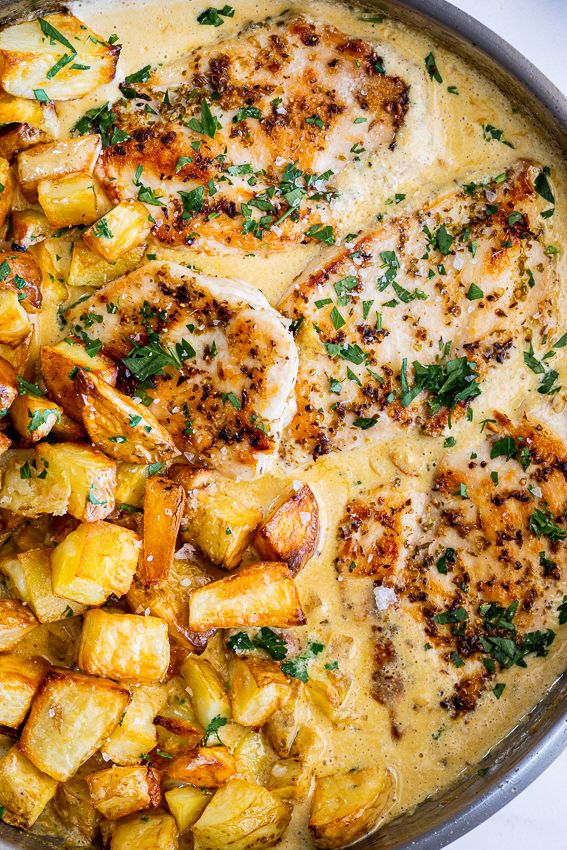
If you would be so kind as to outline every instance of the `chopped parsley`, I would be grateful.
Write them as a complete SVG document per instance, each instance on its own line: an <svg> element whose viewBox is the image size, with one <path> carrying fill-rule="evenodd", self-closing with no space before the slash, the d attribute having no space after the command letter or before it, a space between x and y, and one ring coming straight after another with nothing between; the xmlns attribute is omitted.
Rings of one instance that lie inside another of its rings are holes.
<svg viewBox="0 0 567 850"><path fill-rule="evenodd" d="M223 17L228 17L230 18L234 16L234 8L229 5L225 5L221 8L209 7L197 16L197 22L202 25L206 25L218 27L224 24Z"/></svg>
<svg viewBox="0 0 567 850"><path fill-rule="evenodd" d="M444 81L439 71L434 54L431 51L425 58L424 62L427 71L431 80L434 80L440 84Z"/></svg>
<svg viewBox="0 0 567 850"><path fill-rule="evenodd" d="M258 649L265 651L273 660L280 661L287 657L287 645L284 639L270 628L266 627L262 627L252 638L247 632L239 632L231 636L227 643L229 649L237 654L249 652Z"/></svg>
<svg viewBox="0 0 567 850"><path fill-rule="evenodd" d="M299 680L305 683L309 681L308 666L311 661L324 650L324 645L317 642L310 642L307 650L294 658L284 661L281 665L282 672L291 677Z"/></svg>

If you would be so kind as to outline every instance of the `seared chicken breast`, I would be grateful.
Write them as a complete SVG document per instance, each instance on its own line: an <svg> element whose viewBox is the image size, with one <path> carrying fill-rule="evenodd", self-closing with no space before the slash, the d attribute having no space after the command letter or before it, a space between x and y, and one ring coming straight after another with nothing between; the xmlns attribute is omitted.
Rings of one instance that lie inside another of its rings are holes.
<svg viewBox="0 0 567 850"><path fill-rule="evenodd" d="M194 50L171 65L135 75L137 82L126 81L122 88L127 98L113 106L117 126L100 162L99 174L111 199L138 198L150 206L155 221L154 234L166 244L195 244L204 249L222 245L256 251L264 242L272 250L313 238L331 244L334 240L332 205L334 177L352 162L392 147L408 106L408 88L402 79L388 74L375 44L342 34L337 29L293 15L250 26L243 35Z"/></svg>
<svg viewBox="0 0 567 850"><path fill-rule="evenodd" d="M446 708L454 714L473 709L481 692L494 682L494 674L513 665L524 666L526 654L545 655L554 637L553 630L541 631L542 613L557 606L559 599L556 583L567 566L567 448L561 439L526 418L518 425L496 412L489 435L464 451L451 450L439 465L431 493L425 499L410 492L409 485L395 491L384 487L365 498L350 501L339 529L337 567L349 585L347 577L372 576L378 588L392 589L404 614L421 624L429 649L427 657L440 661L454 680L453 692L443 700Z"/></svg>
<svg viewBox="0 0 567 850"><path fill-rule="evenodd" d="M285 440L290 448L312 458L359 444L370 428L373 438L389 418L404 426L420 417L429 432L445 426L451 407L461 412L480 391L478 381L490 367L504 360L522 327L537 313L543 317L555 284L555 262L546 250L538 197L534 185L541 168L523 160L490 181L465 184L414 213L391 219L302 275L279 307L293 323L301 357L296 393L298 409ZM424 391L430 398L423 406Z"/></svg>
<svg viewBox="0 0 567 850"><path fill-rule="evenodd" d="M68 315L69 330L83 340L100 340L103 352L118 361L120 369L118 388L143 402L172 437L178 449L191 458L236 477L254 476L264 470L277 451L281 429L295 411L293 391L298 365L297 351L286 320L275 311L257 289L245 283L199 275L176 263L153 261L99 290L90 300L74 308Z"/></svg>

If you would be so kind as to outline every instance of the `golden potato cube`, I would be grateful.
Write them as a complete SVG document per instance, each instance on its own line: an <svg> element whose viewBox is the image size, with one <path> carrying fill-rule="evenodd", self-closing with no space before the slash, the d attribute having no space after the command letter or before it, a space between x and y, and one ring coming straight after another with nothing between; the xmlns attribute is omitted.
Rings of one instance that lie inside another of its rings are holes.
<svg viewBox="0 0 567 850"><path fill-rule="evenodd" d="M42 92L42 96L54 100L74 100L94 91L113 79L120 50L119 45L111 46L71 14L53 13L43 17L16 24L5 29L0 34L0 50L3 59L0 80L3 89L10 94L29 99L37 99L36 91ZM59 38L52 38L54 31L58 33Z"/></svg>
<svg viewBox="0 0 567 850"><path fill-rule="evenodd" d="M37 769L34 764L23 755L16 744L0 761L0 805L1 817L5 822L24 829L30 829L56 792L57 783L54 779Z"/></svg>
<svg viewBox="0 0 567 850"><path fill-rule="evenodd" d="M275 759L275 754L268 744L264 736L259 732L248 729L238 742L233 751L237 766L237 774L248 781L261 785L266 785L270 774L271 767Z"/></svg>
<svg viewBox="0 0 567 850"><path fill-rule="evenodd" d="M20 740L21 751L41 770L59 781L67 781L85 761L93 755L112 732L123 715L130 701L129 691L110 680L88 676L70 670L54 669L47 674L34 701Z"/></svg>
<svg viewBox="0 0 567 850"><path fill-rule="evenodd" d="M175 820L170 814L158 812L154 813L149 812L142 817L136 814L129 817L119 822L113 831L109 850L159 850L178 850L178 831Z"/></svg>
<svg viewBox="0 0 567 850"><path fill-rule="evenodd" d="M78 391L81 397L83 422L93 443L108 455L118 460L133 463L153 463L169 460L179 454L169 434L145 406L132 401L129 397L113 388L93 374L79 368L76 379Z"/></svg>
<svg viewBox="0 0 567 850"><path fill-rule="evenodd" d="M30 442L34 443L44 439L61 419L63 411L59 405L45 397L29 394L18 396L11 405L9 412L11 422L20 435Z"/></svg>
<svg viewBox="0 0 567 850"><path fill-rule="evenodd" d="M17 346L20 343L27 337L31 330L31 326L26 312L20 302L16 293L5 289L0 289L0 342L11 347Z"/></svg>
<svg viewBox="0 0 567 850"><path fill-rule="evenodd" d="M93 805L107 820L115 820L146 808L159 806L161 797L159 774L152 767L138 765L114 767L85 776Z"/></svg>
<svg viewBox="0 0 567 850"><path fill-rule="evenodd" d="M70 286L87 286L97 288L101 287L138 267L142 262L145 251L144 245L134 248L114 261L109 262L80 242L76 242L74 246L69 273L68 282Z"/></svg>
<svg viewBox="0 0 567 850"><path fill-rule="evenodd" d="M49 137L54 138L57 134L59 126L58 118L53 104L49 102L41 102L36 99L29 99L11 95L6 92L0 92L0 124L4 125L15 124L24 124L41 131L40 140Z"/></svg>
<svg viewBox="0 0 567 850"><path fill-rule="evenodd" d="M236 658L231 661L229 667L229 676L233 719L242 725L257 727L262 726L279 706L289 693L290 687L287 677L282 673L278 665L268 661L250 658L246 659Z"/></svg>
<svg viewBox="0 0 567 850"><path fill-rule="evenodd" d="M222 717L228 720L232 717L231 707L225 686L218 672L208 660L190 655L183 664L180 670L181 675L189 687L192 705L198 720L205 730L215 718Z"/></svg>
<svg viewBox="0 0 567 850"><path fill-rule="evenodd" d="M165 676L169 667L170 651L167 624L158 618L150 616L140 616L133 614L110 613L100 610L91 610L85 615L77 665L84 671L96 675L107 676L120 680L126 679L147 683L160 682Z"/></svg>
<svg viewBox="0 0 567 850"><path fill-rule="evenodd" d="M43 299L46 304L52 305L52 309L59 311L61 316L65 318L66 309L61 311L61 303L67 299L68 293L66 283L68 278L74 241L77 237L71 232L64 236L50 237L44 240L35 248L34 252L41 270L43 280L42 289Z"/></svg>
<svg viewBox="0 0 567 850"><path fill-rule="evenodd" d="M309 703L306 697L304 685L293 678L290 683L290 693L280 707L271 715L266 724L264 730L271 745L280 757L284 758L302 756L311 743L310 735L306 731L312 728L313 722Z"/></svg>
<svg viewBox="0 0 567 850"><path fill-rule="evenodd" d="M95 189L93 177L89 174L82 173L66 174L56 178L43 179L39 182L37 188L39 202L49 222L53 227L58 228L89 224L96 218L97 214Z"/></svg>
<svg viewBox="0 0 567 850"><path fill-rule="evenodd" d="M344 704L349 694L352 683L351 677L339 670L318 670L310 672L309 680L306 684L307 691L315 704L332 720L340 720L343 715Z"/></svg>
<svg viewBox="0 0 567 850"><path fill-rule="evenodd" d="M11 162L19 151L30 148L34 145L49 140L44 132L25 123L13 123L0 128L0 155Z"/></svg>
<svg viewBox="0 0 567 850"><path fill-rule="evenodd" d="M101 256L108 262L113 262L136 247L148 237L151 227L146 207L137 200L125 200L112 209L104 216L83 232L83 239L90 248Z"/></svg>
<svg viewBox="0 0 567 850"><path fill-rule="evenodd" d="M101 453L87 446L66 442L54 444L43 443L37 447L36 453L38 458L47 470L47 478L51 475L68 477L71 488L67 511L74 517L87 523L103 519L111 513L114 508L114 491L116 483L116 467L114 462Z"/></svg>
<svg viewBox="0 0 567 850"><path fill-rule="evenodd" d="M284 799L301 800L307 798L310 792L313 778L313 766L294 758L280 760L273 764L267 786L270 791Z"/></svg>
<svg viewBox="0 0 567 850"><path fill-rule="evenodd" d="M5 359L0 357L0 412L4 414L14 401L18 394L18 389L17 376L15 371L11 364Z"/></svg>
<svg viewBox="0 0 567 850"><path fill-rule="evenodd" d="M37 312L42 304L42 290L43 284L41 268L34 257L26 253L0 251L0 268L2 279L0 283L0 289L9 291L15 294L20 305L29 313Z"/></svg>
<svg viewBox="0 0 567 850"><path fill-rule="evenodd" d="M305 624L305 619L297 589L287 566L281 563L261 562L240 570L239 572L195 590L190 597L189 626L194 630L201 631L213 628L234 628L242 626L262 626L283 627Z"/></svg>
<svg viewBox="0 0 567 850"><path fill-rule="evenodd" d="M10 654L2 654L0 658L0 723L11 728L17 728L23 723L35 695L50 665L43 659L39 657L26 657L22 655Z"/></svg>
<svg viewBox="0 0 567 850"><path fill-rule="evenodd" d="M14 599L0 599L0 651L3 652L13 649L20 641L23 637L36 627L40 623L27 606L18 600Z"/></svg>
<svg viewBox="0 0 567 850"><path fill-rule="evenodd" d="M11 450L3 460L4 475L0 489L0 508L6 509L26 517L36 517L43 513L59 516L66 513L70 494L70 483L67 477L63 480L54 476L49 477L41 462L38 466L36 455L33 450Z"/></svg>
<svg viewBox="0 0 567 850"><path fill-rule="evenodd" d="M165 798L169 809L175 819L180 834L183 834L191 828L198 819L210 801L211 795L201 789L188 785L182 787L174 788L165 792Z"/></svg>
<svg viewBox="0 0 567 850"><path fill-rule="evenodd" d="M368 768L316 779L309 826L315 846L319 848L340 848L361 838L374 828L383 814L391 798L393 787L392 777L389 771L383 768Z"/></svg>
<svg viewBox="0 0 567 850"><path fill-rule="evenodd" d="M37 145L30 149L19 153L17 159L18 175L20 184L27 198L34 203L37 199L38 184L43 180L48 179L52 180L62 176L80 173L92 175L97 160L102 148L100 136L95 133L77 138L73 138Z"/></svg>
<svg viewBox="0 0 567 850"><path fill-rule="evenodd" d="M294 491L277 506L259 528L254 538L254 546L262 558L268 561L284 561L295 576L315 552L319 535L319 513L317 501L310 487L305 484L298 490Z"/></svg>
<svg viewBox="0 0 567 850"><path fill-rule="evenodd" d="M26 250L32 246L38 244L52 235L53 229L42 211L34 209L12 210L12 243L19 248Z"/></svg>
<svg viewBox="0 0 567 850"><path fill-rule="evenodd" d="M129 590L136 568L141 546L140 538L134 531L103 521L83 523L73 531L54 549L52 557L53 577L53 588L55 593L72 598L87 605L102 605L110 595L122 596Z"/></svg>
<svg viewBox="0 0 567 850"><path fill-rule="evenodd" d="M91 844L95 842L99 829L100 816L92 804L87 784L84 778L76 776L66 782L59 784L53 802L55 810L60 819L67 829L75 830Z"/></svg>
<svg viewBox="0 0 567 850"><path fill-rule="evenodd" d="M0 157L0 229L4 226L7 217L11 210L13 194L14 194L14 181L9 163L7 159Z"/></svg>
<svg viewBox="0 0 567 850"><path fill-rule="evenodd" d="M139 685L132 688L132 699L123 718L112 733L109 740L102 746L102 753L105 758L121 765L136 764L140 762L142 756L148 753L157 745L157 735L154 720L157 713L162 707L166 699L166 692L164 686L153 686Z"/></svg>
<svg viewBox="0 0 567 850"><path fill-rule="evenodd" d="M115 363L109 358L102 354L90 355L82 344L77 341L68 339L51 346L42 346L40 353L41 367L43 376L48 392L61 406L67 414L82 423L82 406L75 383L75 379L78 367L90 370L108 384L115 385L117 376L117 368Z"/></svg>
<svg viewBox="0 0 567 850"><path fill-rule="evenodd" d="M192 470L188 467L177 467L179 479L187 491L186 509L182 527L182 535L184 540L198 547L213 563L221 565L227 569L232 569L238 565L255 529L262 518L262 513L257 507L244 504L243 496L244 486L217 473L207 470Z"/></svg>
<svg viewBox="0 0 567 850"><path fill-rule="evenodd" d="M52 587L52 572L50 556L54 549L35 549L0 559L0 571L9 577L15 588L18 595L32 610L41 623L53 622L80 614L84 611L84 607L73 600L54 594Z"/></svg>
<svg viewBox="0 0 567 850"><path fill-rule="evenodd" d="M168 753L173 756L185 752L201 743L205 732L197 719L188 697L184 682L179 676L169 682L169 694L167 702L156 716L154 721L158 735L159 749Z"/></svg>
<svg viewBox="0 0 567 850"><path fill-rule="evenodd" d="M144 586L163 581L168 577L174 556L178 532L183 512L185 494L182 486L162 476L155 476L148 479L146 486L144 502L143 549L139 575Z"/></svg>
<svg viewBox="0 0 567 850"><path fill-rule="evenodd" d="M140 508L143 506L146 484L148 477L148 466L144 464L130 464L118 462L116 465L117 471L117 484L115 492L115 500L118 508L123 505Z"/></svg>
<svg viewBox="0 0 567 850"><path fill-rule="evenodd" d="M217 850L222 847L229 847L233 850L252 850L268 847L276 843L282 836L290 821L290 810L284 802L262 787L238 778L234 778L218 790L193 828L195 850Z"/></svg>
<svg viewBox="0 0 567 850"><path fill-rule="evenodd" d="M236 772L236 762L229 749L224 746L211 746L209 747L198 747L188 753L182 754L173 760L169 766L167 772L170 778L204 788L217 788L226 783Z"/></svg>

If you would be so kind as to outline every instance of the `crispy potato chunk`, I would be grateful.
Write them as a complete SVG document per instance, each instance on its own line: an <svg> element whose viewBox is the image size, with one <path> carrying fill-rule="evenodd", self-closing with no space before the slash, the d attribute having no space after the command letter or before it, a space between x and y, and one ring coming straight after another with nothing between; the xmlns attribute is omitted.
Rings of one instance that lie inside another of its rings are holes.
<svg viewBox="0 0 567 850"><path fill-rule="evenodd" d="M263 517L258 507L244 504L243 485L210 470L191 470L190 467L178 466L175 473L187 492L185 516L183 521L182 534L184 540L198 547L213 563L221 565L227 569L232 569L238 565L255 529Z"/></svg>
<svg viewBox="0 0 567 850"><path fill-rule="evenodd" d="M12 649L19 643L21 639L38 625L38 620L25 604L15 599L0 599L0 651L4 652Z"/></svg>
<svg viewBox="0 0 567 850"><path fill-rule="evenodd" d="M18 123L4 126L0 130L0 155L11 162L14 158L21 150L25 150L41 142L49 141L41 130L30 126L26 123Z"/></svg>
<svg viewBox="0 0 567 850"><path fill-rule="evenodd" d="M331 720L338 721L344 716L344 704L349 694L352 683L351 677L339 670L324 670L310 671L309 680L306 685L307 690L312 700Z"/></svg>
<svg viewBox="0 0 567 850"><path fill-rule="evenodd" d="M236 772L236 761L226 746L212 746L210 747L197 747L191 752L180 755L172 761L167 771L169 776L173 779L189 783L198 787L209 788L215 788L219 787L229 780Z"/></svg>
<svg viewBox="0 0 567 850"><path fill-rule="evenodd" d="M46 239L36 246L35 253L43 278L42 291L44 301L57 309L68 296L68 292L66 284L68 277L74 241L76 237L72 232L64 236L54 236ZM65 311L60 315L65 316Z"/></svg>
<svg viewBox="0 0 567 850"><path fill-rule="evenodd" d="M117 375L117 366L111 359L100 353L93 356L89 355L82 344L73 340L65 340L53 346L42 346L40 356L43 377L49 393L60 405L67 414L78 421L82 422L82 406L74 381L78 367L87 369L95 374L108 384L115 386Z"/></svg>
<svg viewBox="0 0 567 850"><path fill-rule="evenodd" d="M73 138L37 145L30 149L19 153L17 159L18 175L21 186L28 200L35 202L37 198L37 191L40 181L77 173L92 174L101 149L101 140L99 135L93 134L77 138Z"/></svg>
<svg viewBox="0 0 567 850"><path fill-rule="evenodd" d="M86 286L99 288L133 270L141 264L145 251L144 245L134 248L114 261L109 262L80 242L76 242L74 245L68 279L69 286Z"/></svg>
<svg viewBox="0 0 567 850"><path fill-rule="evenodd" d="M148 812L143 818L138 815L133 815L117 824L113 831L109 850L159 850L178 850L178 831L175 820L170 814Z"/></svg>
<svg viewBox="0 0 567 850"><path fill-rule="evenodd" d="M115 494L115 498L117 506L124 505L141 508L144 500L146 484L148 477L148 466L143 464L130 464L119 462L117 464L117 484Z"/></svg>
<svg viewBox="0 0 567 850"><path fill-rule="evenodd" d="M83 232L83 239L89 247L108 262L113 262L146 240L151 228L146 207L137 200L127 200L120 203L104 216Z"/></svg>
<svg viewBox="0 0 567 850"><path fill-rule="evenodd" d="M105 521L98 521L90 523L83 523L66 537L53 551L52 559L54 591L58 594L72 598L87 605L102 605L110 595L123 596L129 589L135 572L141 547L140 537L133 531Z"/></svg>
<svg viewBox="0 0 567 850"><path fill-rule="evenodd" d="M0 432L0 455L4 454L11 446L11 440L2 432Z"/></svg>
<svg viewBox="0 0 567 850"><path fill-rule="evenodd" d="M0 571L9 577L13 584L20 599L28 605L41 623L55 622L81 613L85 610L82 605L73 600L54 594L52 587L51 549L35 549L0 559Z"/></svg>
<svg viewBox="0 0 567 850"><path fill-rule="evenodd" d="M0 655L0 724L13 728L17 728L23 723L34 697L49 666L45 660L39 657L29 657L13 654Z"/></svg>
<svg viewBox="0 0 567 850"><path fill-rule="evenodd" d="M107 820L115 820L146 808L159 806L161 797L159 773L151 767L138 765L114 767L85 776L93 805Z"/></svg>
<svg viewBox="0 0 567 850"><path fill-rule="evenodd" d="M211 797L208 793L201 789L189 785L175 788L165 792L165 798L169 809L175 819L180 834L183 834L191 828L198 819L210 801Z"/></svg>
<svg viewBox="0 0 567 850"><path fill-rule="evenodd" d="M55 810L65 827L78 831L91 845L95 842L99 829L100 816L92 804L87 784L84 778L78 775L66 782L59 784L53 802Z"/></svg>
<svg viewBox="0 0 567 850"><path fill-rule="evenodd" d="M176 689L170 696L167 703L156 717L154 722L157 727L159 748L173 756L184 753L198 745L202 740L204 731L197 719L183 687L180 692Z"/></svg>
<svg viewBox="0 0 567 850"><path fill-rule="evenodd" d="M61 478L49 476L33 450L11 450L3 460L4 474L0 491L0 508L6 509L20 515L33 518L45 513L59 516L66 513L71 489L69 477Z"/></svg>
<svg viewBox="0 0 567 850"><path fill-rule="evenodd" d="M186 659L180 670L181 675L189 687L193 707L198 720L202 727L206 729L213 719L220 716L228 719L232 717L230 702L223 682L218 672L208 660L191 656Z"/></svg>
<svg viewBox="0 0 567 850"><path fill-rule="evenodd" d="M0 343L13 347L17 346L27 337L31 330L31 326L26 312L18 299L18 295L14 292L0 288Z"/></svg>
<svg viewBox="0 0 567 850"><path fill-rule="evenodd" d="M11 364L5 359L0 357L0 411L6 411L12 404L18 394L16 373Z"/></svg>
<svg viewBox="0 0 567 850"><path fill-rule="evenodd" d="M234 755L237 765L237 774L248 781L261 785L265 785L269 777L272 764L276 756L261 733L248 729L238 742L234 749Z"/></svg>
<svg viewBox="0 0 567 850"><path fill-rule="evenodd" d="M294 491L279 504L262 524L254 536L254 546L262 558L269 561L282 561L286 563L294 576L315 553L319 532L319 513L317 501L310 487L305 484L298 491Z"/></svg>
<svg viewBox="0 0 567 850"><path fill-rule="evenodd" d="M281 671L278 665L271 662L253 658L243 659L235 658L230 662L229 675L232 711L234 720L242 725L257 727L262 726L280 705L289 692L290 687L288 679Z"/></svg>
<svg viewBox="0 0 567 850"><path fill-rule="evenodd" d="M4 226L7 217L11 209L14 190L14 181L8 160L0 156L0 184L3 188L0 192L0 229Z"/></svg>
<svg viewBox="0 0 567 850"><path fill-rule="evenodd" d="M390 800L393 788L392 776L385 768L370 768L316 779L309 826L316 848L339 848L358 840L373 829L382 815Z"/></svg>
<svg viewBox="0 0 567 850"><path fill-rule="evenodd" d="M21 249L26 250L32 246L38 244L52 235L53 229L42 211L34 209L12 210L12 241L14 245ZM0 133L0 152L2 149L2 136Z"/></svg>
<svg viewBox="0 0 567 850"><path fill-rule="evenodd" d="M119 722L130 701L128 690L109 680L88 676L70 670L54 669L47 674L33 703L30 714L21 736L20 745L22 751L38 768L59 781L67 781L85 761L93 755Z"/></svg>
<svg viewBox="0 0 567 850"><path fill-rule="evenodd" d="M2 811L2 818L5 822L24 829L30 829L56 792L57 782L36 768L34 764L25 757L15 745L0 761L0 807Z"/></svg>
<svg viewBox="0 0 567 850"><path fill-rule="evenodd" d="M243 569L235 574L209 584L193 592L190 599L189 623L191 628L200 631L212 628L231 628L243 626L270 626L283 627L303 624L305 620L297 589L286 564L262 562Z"/></svg>
<svg viewBox="0 0 567 850"><path fill-rule="evenodd" d="M273 764L267 786L270 791L284 799L301 800L306 798L309 794L313 778L313 766L294 758L280 760Z"/></svg>
<svg viewBox="0 0 567 850"><path fill-rule="evenodd" d="M3 89L10 94L29 99L37 99L35 92L40 91L51 100L74 100L94 91L114 78L120 47L110 45L71 14L54 13L42 18L23 22L4 29L0 34L0 50L3 59L0 80Z"/></svg>
<svg viewBox="0 0 567 850"><path fill-rule="evenodd" d="M179 454L169 434L143 405L135 403L127 396L111 387L95 375L79 369L76 377L77 387L82 403L82 418L91 440L108 455L118 460L133 463L153 463L169 460Z"/></svg>
<svg viewBox="0 0 567 850"><path fill-rule="evenodd" d="M101 453L87 446L66 442L54 444L43 443L37 447L36 456L47 471L47 477L52 476L68 477L71 487L67 510L74 517L84 522L93 522L103 519L111 513L114 508L114 491L116 484L116 466L114 462Z"/></svg>
<svg viewBox="0 0 567 850"><path fill-rule="evenodd" d="M146 683L160 682L165 676L169 667L170 653L167 624L158 618L150 616L146 617L133 614L109 613L105 611L92 609L85 614L78 660L78 665L83 671L95 675L108 676L120 680L133 680Z"/></svg>
<svg viewBox="0 0 567 850"><path fill-rule="evenodd" d="M104 743L102 750L103 756L120 765L136 764L140 762L142 755L149 753L155 746L157 742L156 728L153 720L162 707L166 699L166 692L164 686L155 686L139 685L131 687L132 699L122 720L112 733L108 741Z"/></svg>
<svg viewBox="0 0 567 850"><path fill-rule="evenodd" d="M280 799L261 787L237 778L233 778L217 792L193 828L195 850L216 850L220 847L229 847L233 850L252 850L271 846L280 839L289 823L290 811L287 805Z"/></svg>
<svg viewBox="0 0 567 850"><path fill-rule="evenodd" d="M60 176L55 178L44 179L39 182L37 188L39 202L51 226L58 228L89 224L96 219L97 213L95 188L93 178L90 174L80 173L74 173Z"/></svg>
<svg viewBox="0 0 567 850"><path fill-rule="evenodd" d="M37 141L55 137L58 131L59 122L54 105L49 102L41 102L35 99L32 100L11 95L6 92L0 92L0 124L5 125L15 124L22 126L28 126L40 131Z"/></svg>
<svg viewBox="0 0 567 850"><path fill-rule="evenodd" d="M162 476L148 478L145 491L144 506L143 551L140 567L140 577L144 586L163 581L168 578L175 551L177 536L183 512L185 494L182 486Z"/></svg>
<svg viewBox="0 0 567 850"><path fill-rule="evenodd" d="M42 289L43 283L41 267L33 256L26 253L0 252L0 264L3 274L3 278L0 285L2 289L6 289L16 294L22 306L29 312L35 312L42 306Z"/></svg>
<svg viewBox="0 0 567 850"><path fill-rule="evenodd" d="M30 442L34 443L44 439L61 419L63 411L59 405L45 397L29 394L17 396L9 410L9 416L14 427L20 435ZM0 291L0 299L2 294Z"/></svg>

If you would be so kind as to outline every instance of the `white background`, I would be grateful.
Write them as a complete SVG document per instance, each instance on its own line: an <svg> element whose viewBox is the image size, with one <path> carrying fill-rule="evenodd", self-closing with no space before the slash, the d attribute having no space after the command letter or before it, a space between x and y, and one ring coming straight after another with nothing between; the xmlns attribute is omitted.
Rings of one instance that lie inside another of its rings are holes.
<svg viewBox="0 0 567 850"><path fill-rule="evenodd" d="M506 807L472 832L450 845L450 850L534 850L567 850L567 750L545 773ZM567 0L452 0L453 4L466 11L491 28L523 53L551 79L563 93L567 94Z"/></svg>

